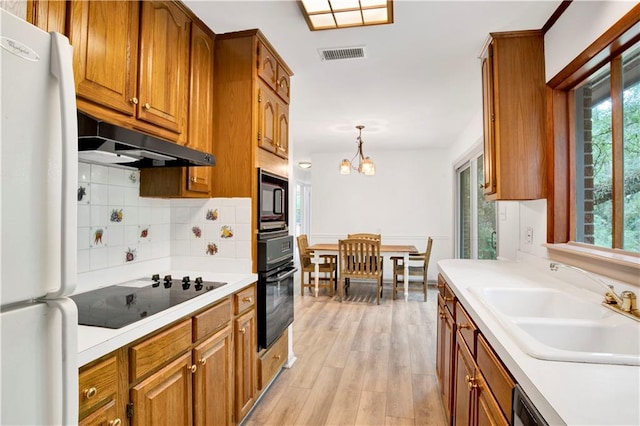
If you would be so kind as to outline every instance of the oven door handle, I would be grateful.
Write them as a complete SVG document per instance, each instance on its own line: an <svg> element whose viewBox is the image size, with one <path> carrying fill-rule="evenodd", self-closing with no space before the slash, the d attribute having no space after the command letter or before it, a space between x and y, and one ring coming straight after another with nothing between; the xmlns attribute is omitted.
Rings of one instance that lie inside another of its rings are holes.
<svg viewBox="0 0 640 426"><path fill-rule="evenodd" d="M288 278L294 274L297 270L297 268L292 268L285 273L272 277L270 277L266 279L266 283L271 283L281 281Z"/></svg>

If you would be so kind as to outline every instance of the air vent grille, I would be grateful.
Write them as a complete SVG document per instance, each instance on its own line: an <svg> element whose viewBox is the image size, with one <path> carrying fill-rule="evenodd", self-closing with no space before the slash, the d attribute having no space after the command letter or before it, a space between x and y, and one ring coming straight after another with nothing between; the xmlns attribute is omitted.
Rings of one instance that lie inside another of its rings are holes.
<svg viewBox="0 0 640 426"><path fill-rule="evenodd" d="M329 48L323 49L319 49L320 56L322 61L333 61L338 60L357 59L366 58L366 51L365 46L355 46L353 47Z"/></svg>

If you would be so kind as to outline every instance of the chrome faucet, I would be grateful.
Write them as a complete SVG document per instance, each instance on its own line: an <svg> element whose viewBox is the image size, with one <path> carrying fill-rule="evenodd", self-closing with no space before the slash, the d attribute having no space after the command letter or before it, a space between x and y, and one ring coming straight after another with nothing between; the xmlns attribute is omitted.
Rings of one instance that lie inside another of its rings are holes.
<svg viewBox="0 0 640 426"><path fill-rule="evenodd" d="M555 262L551 262L549 266L551 271L556 271L560 268L568 268L582 273L586 275L601 286L602 286L605 291L603 304L617 312L619 312L636 320L640 320L640 311L638 311L636 301L636 294L630 291L623 291L620 295L616 294L613 285L607 283L597 276L587 271L577 267Z"/></svg>

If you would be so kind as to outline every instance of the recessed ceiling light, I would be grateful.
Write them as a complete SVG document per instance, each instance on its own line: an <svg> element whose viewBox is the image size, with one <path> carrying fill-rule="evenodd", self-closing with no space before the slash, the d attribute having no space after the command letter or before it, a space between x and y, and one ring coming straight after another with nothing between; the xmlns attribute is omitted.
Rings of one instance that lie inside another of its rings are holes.
<svg viewBox="0 0 640 426"><path fill-rule="evenodd" d="M307 22L309 27L312 31L362 26L388 24L393 23L393 0L298 0L299 6Z"/></svg>

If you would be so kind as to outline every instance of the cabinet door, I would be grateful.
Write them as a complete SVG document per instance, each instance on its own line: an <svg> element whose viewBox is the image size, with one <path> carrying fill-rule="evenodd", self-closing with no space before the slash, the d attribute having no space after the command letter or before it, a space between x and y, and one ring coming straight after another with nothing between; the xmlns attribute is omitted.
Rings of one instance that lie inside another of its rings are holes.
<svg viewBox="0 0 640 426"><path fill-rule="evenodd" d="M81 420L78 424L80 426L118 426L122 425L122 420L117 415L116 400L111 400L105 405L96 410Z"/></svg>
<svg viewBox="0 0 640 426"><path fill-rule="evenodd" d="M441 390L441 395L447 419L451 419L452 411L452 404L453 376L455 364L454 359L454 332L453 328L454 322L441 295L438 295L438 312L437 335L437 347L436 370Z"/></svg>
<svg viewBox="0 0 640 426"><path fill-rule="evenodd" d="M138 118L180 134L177 141L184 143L186 139L186 118L188 83L189 49L191 21L173 2L150 0L142 2L140 41L139 88Z"/></svg>
<svg viewBox="0 0 640 426"><path fill-rule="evenodd" d="M278 65L274 55L262 42L258 41L257 55L258 57L258 76L263 79L271 89L276 90L277 69Z"/></svg>
<svg viewBox="0 0 640 426"><path fill-rule="evenodd" d="M69 38L73 48L73 65L77 96L132 117L135 113L136 89L139 3L131 1L70 1Z"/></svg>
<svg viewBox="0 0 640 426"><path fill-rule="evenodd" d="M192 364L191 353L187 352L131 389L131 401L133 405L133 416L130 423L134 426L175 425L188 425L192 423Z"/></svg>
<svg viewBox="0 0 640 426"><path fill-rule="evenodd" d="M495 128L494 94L493 75L493 47L489 45L485 55L482 60L483 115L484 143L484 181L483 186L485 195L495 194L496 190L496 177Z"/></svg>
<svg viewBox="0 0 640 426"><path fill-rule="evenodd" d="M189 125L187 146L206 152L212 152L213 134L213 124L214 46L214 40L197 25L193 25L191 37L190 98ZM189 167L187 171L187 190L202 193L209 193L211 180L211 167Z"/></svg>
<svg viewBox="0 0 640 426"><path fill-rule="evenodd" d="M258 100L258 146L271 152L276 152L276 127L277 107L276 100L271 90L262 83L259 83Z"/></svg>
<svg viewBox="0 0 640 426"><path fill-rule="evenodd" d="M67 2L58 0L33 0L27 3L27 21L47 32L56 31L62 34L66 34L65 29L66 8Z"/></svg>
<svg viewBox="0 0 640 426"><path fill-rule="evenodd" d="M477 419L476 424L479 426L507 426L509 423L504 416L498 403L491 392L489 387L483 375L481 374L476 374L477 396Z"/></svg>
<svg viewBox="0 0 640 426"><path fill-rule="evenodd" d="M229 325L194 349L194 358L198 367L194 382L194 422L195 426L216 425L232 425L233 389L232 375L233 365L232 329Z"/></svg>
<svg viewBox="0 0 640 426"><path fill-rule="evenodd" d="M256 327L255 309L251 309L239 317L234 322L235 352L235 382L236 422L240 422L252 407L255 401L256 393L256 358L257 350Z"/></svg>
<svg viewBox="0 0 640 426"><path fill-rule="evenodd" d="M277 80L276 85L276 91L279 96L288 104L290 100L290 77L286 70L281 66L283 65L278 64Z"/></svg>
<svg viewBox="0 0 640 426"><path fill-rule="evenodd" d="M461 335L458 333L456 337L456 364L453 403L454 410L453 417L453 424L456 426L466 426L474 424L475 418L474 412L475 410L476 387L475 372L476 372L475 363Z"/></svg>
<svg viewBox="0 0 640 426"><path fill-rule="evenodd" d="M277 136L276 150L276 154L284 158L288 158L288 151L289 135L288 131L289 125L289 110L287 105L279 101L278 106L277 113L278 111L277 129L276 138Z"/></svg>

